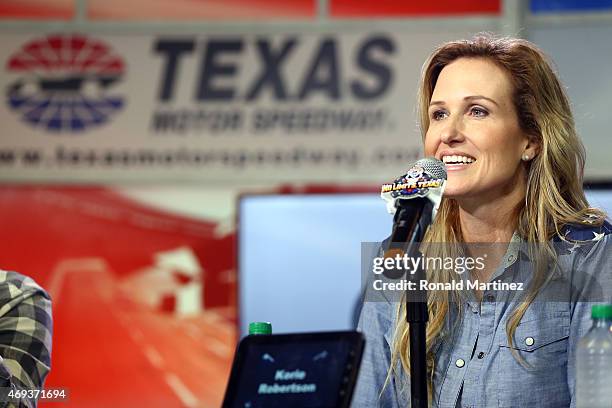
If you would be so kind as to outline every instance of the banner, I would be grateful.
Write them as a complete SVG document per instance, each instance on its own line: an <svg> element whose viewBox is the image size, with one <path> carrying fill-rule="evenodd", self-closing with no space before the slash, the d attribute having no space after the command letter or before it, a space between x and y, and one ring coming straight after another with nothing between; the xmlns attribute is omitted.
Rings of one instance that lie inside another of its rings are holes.
<svg viewBox="0 0 612 408"><path fill-rule="evenodd" d="M235 257L235 232L223 224L231 208L224 210L214 202L229 193L222 190L189 188L31 187L6 187L0 188L0 225L10 239L0 249L1 269L17 271L33 278L50 293L53 303L53 345L52 368L44 387L64 389L68 396L62 407L211 407L220 405L228 376L236 340Z"/></svg>
<svg viewBox="0 0 612 408"><path fill-rule="evenodd" d="M421 155L420 135L416 126L415 103L420 67L433 48L445 40L466 37L468 32L439 33L249 34L171 35L96 35L92 34L4 35L0 38L0 59L4 65L0 86L6 92L0 111L3 127L0 139L0 180L108 182L126 181L287 182L314 181L379 182L399 172Z"/></svg>
<svg viewBox="0 0 612 408"><path fill-rule="evenodd" d="M283 0L200 0L196 1L188 0L157 0L153 2L149 0L130 0L128 8L123 0L87 0L87 17L93 20L118 20L163 21L174 20L189 21L206 20L215 21L219 19L230 21L293 19L313 19L316 15L316 0L294 0L290 2Z"/></svg>
<svg viewBox="0 0 612 408"><path fill-rule="evenodd" d="M363 0L330 0L330 13L332 17L347 18L398 17L416 17L433 16L440 17L478 15L491 15L500 16L502 7L500 0L482 0L478 1L466 0L440 0L433 2L424 2L397 0L379 0L375 2Z"/></svg>
<svg viewBox="0 0 612 408"><path fill-rule="evenodd" d="M577 13L584 12L609 11L612 7L612 1L608 0L534 0L530 0L530 10L535 14L558 13Z"/></svg>
<svg viewBox="0 0 612 408"><path fill-rule="evenodd" d="M0 19L25 19L48 20L58 19L65 20L69 20L73 18L75 13L75 0L4 0L0 2Z"/></svg>

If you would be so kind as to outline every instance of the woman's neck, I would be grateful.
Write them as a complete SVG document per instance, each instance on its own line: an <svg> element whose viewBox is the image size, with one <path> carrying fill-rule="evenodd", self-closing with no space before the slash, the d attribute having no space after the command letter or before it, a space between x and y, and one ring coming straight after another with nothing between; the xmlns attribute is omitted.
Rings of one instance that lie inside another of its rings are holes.
<svg viewBox="0 0 612 408"><path fill-rule="evenodd" d="M468 244L468 252L471 257L478 257L486 259L484 268L471 272L471 278L485 282L489 281L501 263L516 226L516 215L515 211L518 203L510 206L506 200L504 204L492 203L470 210L460 205L459 210L461 230L464 242ZM479 291L475 291L476 298L480 299L482 295Z"/></svg>
<svg viewBox="0 0 612 408"><path fill-rule="evenodd" d="M460 220L461 230L464 242L469 243L493 243L510 242L512 236L516 227L514 208L510 209L504 209L498 208L491 212L487 212L483 214L469 212L460 207Z"/></svg>
<svg viewBox="0 0 612 408"><path fill-rule="evenodd" d="M517 209L525 197L525 191L521 188L515 188L494 197L472 197L456 199L459 207L459 218L461 230L464 242L469 243L484 243L509 242L517 226Z"/></svg>

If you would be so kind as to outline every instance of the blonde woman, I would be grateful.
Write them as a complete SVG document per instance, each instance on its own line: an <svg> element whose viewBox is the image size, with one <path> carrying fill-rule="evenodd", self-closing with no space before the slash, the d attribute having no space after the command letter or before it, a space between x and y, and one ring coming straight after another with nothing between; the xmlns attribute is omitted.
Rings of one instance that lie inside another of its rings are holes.
<svg viewBox="0 0 612 408"><path fill-rule="evenodd" d="M481 34L469 40L446 43L437 49L424 66L419 95L420 121L426 154L447 162L448 182L439 212L424 241L426 255L444 255L452 246L465 248L478 243L496 243L503 251L490 251L485 268L458 279L476 279L481 282L523 282L526 288L515 298L500 290L471 290L468 294L442 290L428 291L429 319L427 330L428 385L431 405L438 407L566 407L575 405L575 351L578 340L589 329L591 302L610 302L612 229L602 212L589 208L581 185L585 152L577 135L567 97L549 62L538 48L528 41ZM366 298L358 325L368 339L354 400L353 407L410 407L409 348L405 304L397 301L370 301ZM426 270L429 282L448 282L458 278L453 272ZM510 242L530 243L527 250ZM439 248L434 243L452 244Z"/></svg>

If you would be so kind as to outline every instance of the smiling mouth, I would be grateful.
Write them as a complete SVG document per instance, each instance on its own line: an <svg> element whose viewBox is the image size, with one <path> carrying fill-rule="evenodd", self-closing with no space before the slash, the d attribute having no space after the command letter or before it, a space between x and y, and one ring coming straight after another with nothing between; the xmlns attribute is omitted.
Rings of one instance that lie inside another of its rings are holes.
<svg viewBox="0 0 612 408"><path fill-rule="evenodd" d="M477 160L469 156L457 155L447 155L442 157L442 161L443 161L445 165L468 165L476 161Z"/></svg>

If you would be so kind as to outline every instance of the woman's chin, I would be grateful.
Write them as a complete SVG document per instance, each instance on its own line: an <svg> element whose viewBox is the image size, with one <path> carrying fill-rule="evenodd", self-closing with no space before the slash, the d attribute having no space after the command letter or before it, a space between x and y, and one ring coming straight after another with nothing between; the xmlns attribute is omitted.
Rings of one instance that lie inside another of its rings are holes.
<svg viewBox="0 0 612 408"><path fill-rule="evenodd" d="M458 199L469 196L469 190L465 188L461 188L460 186L449 186L447 185L444 190L443 196L446 198Z"/></svg>

